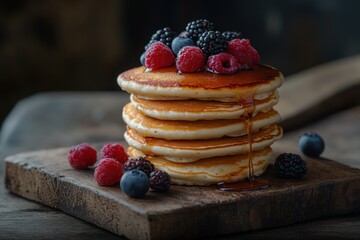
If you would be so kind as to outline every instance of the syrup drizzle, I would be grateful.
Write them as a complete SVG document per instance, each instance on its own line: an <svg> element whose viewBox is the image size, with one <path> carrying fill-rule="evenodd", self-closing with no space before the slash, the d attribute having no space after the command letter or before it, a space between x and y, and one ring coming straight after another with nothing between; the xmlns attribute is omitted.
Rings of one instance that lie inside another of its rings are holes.
<svg viewBox="0 0 360 240"><path fill-rule="evenodd" d="M246 180L233 183L219 183L218 186L219 190L226 191L245 191L258 190L267 188L271 186L270 182L266 180L259 180L255 178L253 162L252 135L253 125L253 121L252 119L255 108L254 99L254 94L252 93L245 96L238 97L239 105L246 109L245 119L248 139L248 146L249 150L248 155L248 175Z"/></svg>

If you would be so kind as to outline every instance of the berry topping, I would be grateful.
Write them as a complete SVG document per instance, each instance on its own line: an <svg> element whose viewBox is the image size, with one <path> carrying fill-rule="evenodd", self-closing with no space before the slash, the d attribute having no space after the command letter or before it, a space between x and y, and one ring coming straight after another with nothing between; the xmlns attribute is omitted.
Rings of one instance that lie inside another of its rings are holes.
<svg viewBox="0 0 360 240"><path fill-rule="evenodd" d="M240 32L236 32L226 31L227 32L223 32L222 35L227 41L230 41L234 39L240 39L241 34Z"/></svg>
<svg viewBox="0 0 360 240"><path fill-rule="evenodd" d="M145 65L150 71L153 70L165 67L168 67L174 64L175 60L175 57L171 49L164 44L160 42L156 42L151 45L147 50L145 54Z"/></svg>
<svg viewBox="0 0 360 240"><path fill-rule="evenodd" d="M159 170L155 170L157 171L152 172L150 176L150 188L155 191L158 192L165 192L169 190L171 183L171 179L169 175L169 174L164 171Z"/></svg>
<svg viewBox="0 0 360 240"><path fill-rule="evenodd" d="M213 23L208 21L209 20L201 19L199 20L193 21L187 24L186 29L187 33L187 37L188 37L194 40L194 41L198 40L199 36L203 33L207 31L211 31L214 30L214 25Z"/></svg>
<svg viewBox="0 0 360 240"><path fill-rule="evenodd" d="M193 46L186 46L181 49L176 60L176 66L179 72L183 73L190 72L195 72L199 71L203 69L205 65L205 57L201 49L197 47Z"/></svg>
<svg viewBox="0 0 360 240"><path fill-rule="evenodd" d="M206 31L200 35L198 40L197 42L197 46L203 51L206 56L209 56L224 52L225 52L228 46L228 42L226 40L221 34L219 31Z"/></svg>
<svg viewBox="0 0 360 240"><path fill-rule="evenodd" d="M248 69L252 68L252 66L259 63L260 59L260 57L255 48L251 45L249 40L247 39L233 39L235 40L231 40L228 44L227 52L236 57L237 61L238 61L239 69Z"/></svg>
<svg viewBox="0 0 360 240"><path fill-rule="evenodd" d="M90 166L95 164L97 160L97 154L96 150L89 145L85 143L83 143L76 146L71 147L68 153L68 160L71 166L75 169L85 169Z"/></svg>
<svg viewBox="0 0 360 240"><path fill-rule="evenodd" d="M144 157L138 157L136 158L132 158L130 159L124 164L123 169L124 173L128 171L136 169L139 170L143 171L149 178L152 171L153 173L154 169L154 165Z"/></svg>
<svg viewBox="0 0 360 240"><path fill-rule="evenodd" d="M145 52L141 54L143 55L140 56L140 61L141 65L145 66Z"/></svg>
<svg viewBox="0 0 360 240"><path fill-rule="evenodd" d="M304 174L306 174L307 170L305 162L299 155L290 153L281 153L276 159L274 166L275 173L277 177L284 178L292 178L297 179L301 178Z"/></svg>
<svg viewBox="0 0 360 240"><path fill-rule="evenodd" d="M238 64L236 58L233 56L227 53L221 53L219 54L210 56L208 59L207 64L207 70L214 73L223 74L232 74L236 72Z"/></svg>
<svg viewBox="0 0 360 240"><path fill-rule="evenodd" d="M325 146L324 141L322 138L322 137L315 133L304 133L299 139L299 146L302 152L306 155L310 157L319 157L320 155L324 150Z"/></svg>
<svg viewBox="0 0 360 240"><path fill-rule="evenodd" d="M115 160L111 158L104 158L98 165L95 170L94 174L95 178L99 185L104 186L108 186L113 185L119 182L122 175L122 172L123 168L122 164Z"/></svg>
<svg viewBox="0 0 360 240"><path fill-rule="evenodd" d="M149 189L149 179L147 175L143 172L139 170L132 170L127 172L125 172L120 181L120 187L124 193L133 198L140 198L144 196L146 196L145 195Z"/></svg>
<svg viewBox="0 0 360 240"><path fill-rule="evenodd" d="M194 46L195 44L193 40L189 38L185 37L176 37L172 42L171 46L172 50L176 56L178 53L183 47L188 46Z"/></svg>
<svg viewBox="0 0 360 240"><path fill-rule="evenodd" d="M147 45L145 46L145 50L146 50L154 43L158 41L162 42L163 43L170 48L172 40L176 37L177 34L170 29L169 27L166 27L157 31L152 35L151 39Z"/></svg>
<svg viewBox="0 0 360 240"><path fill-rule="evenodd" d="M106 158L112 158L121 163L122 164L123 164L128 160L128 156L124 148L120 144L116 143L106 143L102 148L100 152L100 160Z"/></svg>

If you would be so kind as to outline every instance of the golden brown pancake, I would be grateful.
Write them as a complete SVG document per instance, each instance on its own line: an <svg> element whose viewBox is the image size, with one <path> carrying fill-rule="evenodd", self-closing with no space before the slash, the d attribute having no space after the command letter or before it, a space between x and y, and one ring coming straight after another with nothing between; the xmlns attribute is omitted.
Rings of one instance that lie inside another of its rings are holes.
<svg viewBox="0 0 360 240"><path fill-rule="evenodd" d="M245 118L233 119L204 120L194 121L165 121L148 117L139 112L130 102L123 109L123 119L130 128L135 130L144 136L149 137L184 140L203 139L220 138L224 136L239 136L247 134L247 126ZM258 113L253 119L253 129L254 131L272 124L278 123L280 120L280 116L275 110L271 109L270 111Z"/></svg>
<svg viewBox="0 0 360 240"><path fill-rule="evenodd" d="M131 147L138 149L147 155L153 155L162 156L162 158L175 162L183 163L196 161L200 159L209 158L219 156L242 154L245 154L249 152L249 144L248 146L249 139L247 135L238 137L225 137L216 139L196 140L170 140L148 137L144 137L133 129L128 128L125 134L125 139ZM282 128L276 125L272 125L252 134L252 148L254 152L265 148L271 145L276 140L282 136Z"/></svg>
<svg viewBox="0 0 360 240"><path fill-rule="evenodd" d="M118 83L122 89L130 93L140 96L144 96L148 98L161 99L211 99L215 100L220 99L231 99L235 100L241 98L248 98L258 94L272 92L282 84L283 78L282 74L277 70L269 66L261 65L256 65L253 69L240 71L234 74L228 75L221 75L205 71L193 73L187 73L179 74L175 67L163 68L150 72L146 72L144 66L128 70L122 73L118 77Z"/></svg>
<svg viewBox="0 0 360 240"><path fill-rule="evenodd" d="M142 113L147 116L163 120L181 120L192 121L203 120L226 119L236 119L246 114L249 110L249 106L243 106L238 103L240 102L228 102L197 100L193 99L189 100L150 100L139 98L131 94L130 98L133 105ZM278 102L278 94L276 90L275 92L263 99L254 100L255 107L252 111L254 116L261 111L267 111Z"/></svg>
<svg viewBox="0 0 360 240"><path fill-rule="evenodd" d="M167 172L171 176L172 182L181 185L209 185L224 182L232 182L242 180L248 176L248 157L247 153L242 155L237 155L218 157L204 159L190 163L176 163L168 161L160 157L154 156L148 156L147 159L153 163L156 169L163 170ZM266 169L273 156L271 148L267 148L253 153L254 175L257 176L261 175ZM128 151L130 157L146 156L145 154L129 146Z"/></svg>

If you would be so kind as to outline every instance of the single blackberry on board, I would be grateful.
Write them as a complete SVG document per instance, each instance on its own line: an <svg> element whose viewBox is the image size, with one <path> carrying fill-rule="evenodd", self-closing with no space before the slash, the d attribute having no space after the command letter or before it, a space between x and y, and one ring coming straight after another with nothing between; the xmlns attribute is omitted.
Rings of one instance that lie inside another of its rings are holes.
<svg viewBox="0 0 360 240"><path fill-rule="evenodd" d="M197 42L197 46L203 51L205 56L209 56L221 53L226 51L227 49L228 44L226 40L219 31L208 31L201 34Z"/></svg>
<svg viewBox="0 0 360 240"><path fill-rule="evenodd" d="M159 41L163 43L171 49L171 46L172 40L178 35L168 27L165 27L165 28L157 30L152 36L149 42L145 47L145 50L147 50L150 46L152 44L158 41Z"/></svg>
<svg viewBox="0 0 360 240"><path fill-rule="evenodd" d="M150 187L153 191L160 192L165 192L169 190L171 183L171 178L167 172L161 170L157 170L153 172L152 172L150 176Z"/></svg>
<svg viewBox="0 0 360 240"><path fill-rule="evenodd" d="M214 30L214 24L211 22L205 19L201 19L199 20L193 21L187 24L186 28L187 36L185 36L192 39L195 41L197 41L200 35L205 32Z"/></svg>
<svg viewBox="0 0 360 240"><path fill-rule="evenodd" d="M141 157L133 158L129 159L123 166L123 173L128 172L126 171L134 170L134 169L143 171L149 178L152 171L153 173L154 169L154 165L149 161L145 158L140 156Z"/></svg>
<svg viewBox="0 0 360 240"><path fill-rule="evenodd" d="M227 32L223 32L222 35L227 41L230 41L234 39L240 39L241 33L239 32L225 31Z"/></svg>
<svg viewBox="0 0 360 240"><path fill-rule="evenodd" d="M297 179L301 178L304 174L306 174L307 170L305 162L299 155L290 153L281 153L276 159L274 166L275 175L281 178L290 178Z"/></svg>

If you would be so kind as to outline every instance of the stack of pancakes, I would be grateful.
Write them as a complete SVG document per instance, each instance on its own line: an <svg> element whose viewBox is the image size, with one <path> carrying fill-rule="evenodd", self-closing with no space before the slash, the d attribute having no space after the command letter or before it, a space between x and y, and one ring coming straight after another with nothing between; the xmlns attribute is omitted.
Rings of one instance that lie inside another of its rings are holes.
<svg viewBox="0 0 360 240"><path fill-rule="evenodd" d="M280 115L272 108L278 101L279 97L276 89L282 84L283 76L279 71L271 67L257 64L253 69L241 71L231 75L221 75L208 72L188 73L179 74L175 67L165 68L150 72L146 71L145 67L140 67L129 70L119 75L118 83L123 90L131 93L130 102L123 109L123 119L128 126L124 136L129 146L128 153L130 157L145 156L154 164L156 169L165 170L171 177L173 183L188 185L209 185L221 182L233 182L246 178L249 173L249 157L252 157L254 176L263 174L273 157L270 145L282 136L282 128L276 124L280 121Z"/></svg>

